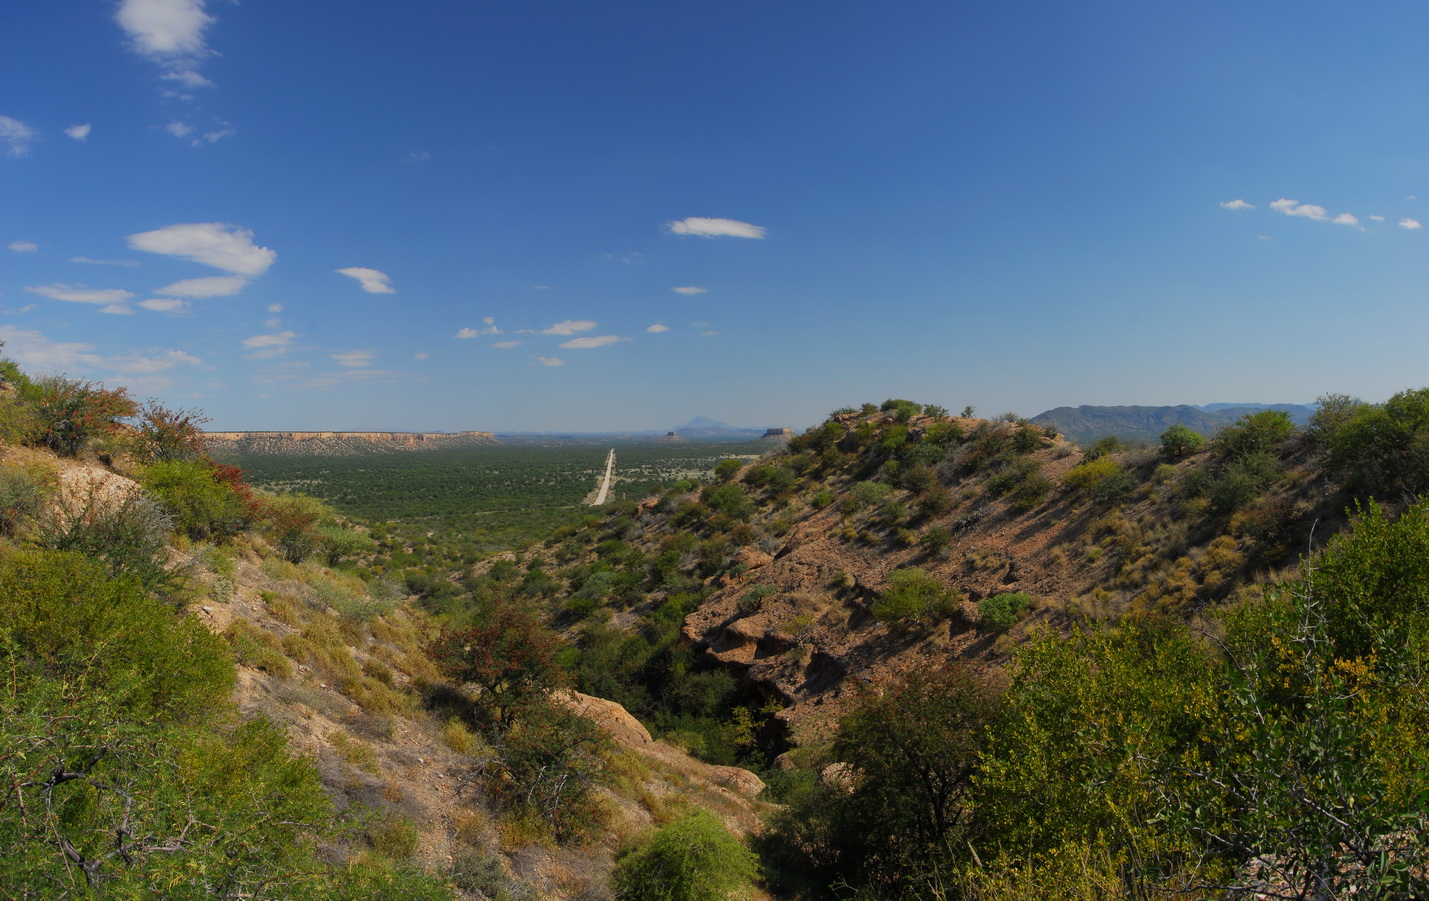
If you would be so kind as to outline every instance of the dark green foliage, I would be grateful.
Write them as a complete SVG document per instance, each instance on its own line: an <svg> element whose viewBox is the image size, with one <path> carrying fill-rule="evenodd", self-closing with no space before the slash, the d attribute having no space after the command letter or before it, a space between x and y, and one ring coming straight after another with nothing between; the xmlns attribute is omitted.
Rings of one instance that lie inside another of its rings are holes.
<svg viewBox="0 0 1429 901"><path fill-rule="evenodd" d="M721 482L729 482L737 475L744 466L744 461L739 459L730 458L721 461L714 467L714 476Z"/></svg>
<svg viewBox="0 0 1429 901"><path fill-rule="evenodd" d="M1084 450L1084 460L1093 461L1106 456L1123 452L1128 449L1116 435L1105 435L1092 443Z"/></svg>
<svg viewBox="0 0 1429 901"><path fill-rule="evenodd" d="M990 596L979 601L978 605L980 622L984 627L994 631L1004 632L1010 629L1019 622L1025 612L1035 606L1035 599L1025 593L1019 592L1008 592Z"/></svg>
<svg viewBox="0 0 1429 901"><path fill-rule="evenodd" d="M1274 454L1296 428L1287 412L1279 410L1263 410L1245 415L1233 425L1221 430L1212 441L1212 448L1218 455L1231 460L1238 460L1256 454Z"/></svg>
<svg viewBox="0 0 1429 901"><path fill-rule="evenodd" d="M1283 474L1283 468L1276 458L1266 453L1256 453L1233 459L1221 467L1205 488L1213 511L1228 515L1247 506L1258 497Z"/></svg>
<svg viewBox="0 0 1429 901"><path fill-rule="evenodd" d="M1137 483L1135 476L1124 468L1117 460L1110 456L1101 456L1073 466L1063 477L1063 485L1069 489L1080 494L1094 503L1111 506L1123 501L1135 490Z"/></svg>
<svg viewBox="0 0 1429 901"><path fill-rule="evenodd" d="M724 826L714 815L702 809L695 809L669 824L640 839L621 855L612 877L612 887L618 901L726 901L744 897L758 870L756 859Z"/></svg>
<svg viewBox="0 0 1429 901"><path fill-rule="evenodd" d="M1160 440L1162 457L1168 461L1178 461L1199 451L1205 444L1205 437L1189 427L1180 423L1169 426L1161 435Z"/></svg>
<svg viewBox="0 0 1429 901"><path fill-rule="evenodd" d="M741 485L732 482L706 488L702 494L702 500L712 510L736 521L747 519L752 513L754 508L748 499Z"/></svg>
<svg viewBox="0 0 1429 901"><path fill-rule="evenodd" d="M1334 477L1357 495L1413 499L1429 490L1429 388L1399 392L1381 405L1363 404L1341 397L1321 398L1325 404L1311 421L1311 437L1324 452L1326 465Z"/></svg>
<svg viewBox="0 0 1429 901"><path fill-rule="evenodd" d="M737 604L738 611L746 616L757 612L762 608L764 600L777 592L776 586L761 584L750 588L742 594Z"/></svg>
<svg viewBox="0 0 1429 901"><path fill-rule="evenodd" d="M919 539L919 546L926 555L933 558L941 558L946 556L952 543L952 535L950 530L945 526L938 524L929 527Z"/></svg>
<svg viewBox="0 0 1429 901"><path fill-rule="evenodd" d="M935 578L919 567L905 567L893 571L888 578L889 585L872 604L872 612L875 618L887 624L915 628L927 627L951 614L957 602L956 592L946 588Z"/></svg>

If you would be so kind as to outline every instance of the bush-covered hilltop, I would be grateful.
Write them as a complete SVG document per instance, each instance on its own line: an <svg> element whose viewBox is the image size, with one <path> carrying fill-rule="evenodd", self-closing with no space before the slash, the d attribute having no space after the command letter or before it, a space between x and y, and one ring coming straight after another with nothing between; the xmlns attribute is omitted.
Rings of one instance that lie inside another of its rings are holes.
<svg viewBox="0 0 1429 901"><path fill-rule="evenodd" d="M1379 405L1329 395L1304 427L1274 409L1249 412L1211 437L1172 423L1153 445L1077 444L1013 414L989 421L899 399L844 409L767 457L730 459L479 562L441 531L349 522L312 497L260 492L205 452L197 415L61 376L33 379L0 360L0 896L23 898L206 898L681 899L1404 898L1429 896L1429 506L1429 390L1406 391Z"/></svg>
<svg viewBox="0 0 1429 901"><path fill-rule="evenodd" d="M1426 755L1425 707L1429 523L1419 502L1429 468L1429 389L1374 404L1328 396L1305 428L1275 409L1250 412L1209 439L1184 426L1165 429L1158 446L1126 447L1111 439L1080 448L1015 415L988 422L901 400L843 410L762 461L721 463L709 482L683 481L642 502L627 502L522 554L479 569L466 583L477 596L511 599L545 610L574 647L566 654L581 690L618 700L662 734L707 757L762 768L785 807L759 841L767 878L785 894L825 898L837 884L872 897L1222 897L1244 891L1284 897L1403 896L1424 890Z"/></svg>
<svg viewBox="0 0 1429 901"><path fill-rule="evenodd" d="M736 837L756 825L758 779L746 772L709 766L655 741L616 705L571 692L559 659L560 641L539 616L514 604L465 611L438 622L412 605L405 584L391 576L390 550L313 498L256 492L238 470L208 458L195 413L136 403L123 391L61 377L32 378L0 360L0 672L0 898L478 899L607 898L618 851L642 854L619 873L662 864L672 836L688 828L719 842L720 854L681 864L706 868L749 858Z"/></svg>

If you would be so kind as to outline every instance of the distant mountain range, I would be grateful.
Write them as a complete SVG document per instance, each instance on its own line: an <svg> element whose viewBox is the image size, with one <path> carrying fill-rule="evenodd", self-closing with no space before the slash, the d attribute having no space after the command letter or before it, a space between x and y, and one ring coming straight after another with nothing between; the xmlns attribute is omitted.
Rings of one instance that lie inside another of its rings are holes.
<svg viewBox="0 0 1429 901"><path fill-rule="evenodd" d="M1059 407L1034 416L1031 421L1040 425L1053 425L1068 438L1080 444L1085 444L1110 435L1129 441L1142 440L1156 442L1169 425L1181 424L1208 436L1238 420L1243 415L1266 409L1285 410L1294 422L1303 425L1316 410L1313 405L1242 403L1213 403L1204 405L1150 406L1095 406Z"/></svg>

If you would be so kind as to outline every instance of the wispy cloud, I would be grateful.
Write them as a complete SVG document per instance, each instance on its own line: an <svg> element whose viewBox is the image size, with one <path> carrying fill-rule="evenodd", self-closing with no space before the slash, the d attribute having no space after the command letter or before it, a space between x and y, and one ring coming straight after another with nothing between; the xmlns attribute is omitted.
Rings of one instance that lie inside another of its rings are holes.
<svg viewBox="0 0 1429 901"><path fill-rule="evenodd" d="M1221 202L1220 206L1225 209L1234 210L1255 209L1256 207L1242 199L1237 199L1227 202Z"/></svg>
<svg viewBox="0 0 1429 901"><path fill-rule="evenodd" d="M1359 227L1359 222L1356 216L1349 213L1341 213L1335 217L1332 221L1337 224Z"/></svg>
<svg viewBox="0 0 1429 901"><path fill-rule="evenodd" d="M151 376L182 366L200 366L203 362L200 358L177 349L154 350L146 354L138 353L108 356L97 353L94 345L80 342L55 342L39 331L0 325L0 339L5 345L5 352L28 370L40 372L63 371L92 371L118 373L130 376ZM145 387L162 387L163 382L144 382Z"/></svg>
<svg viewBox="0 0 1429 901"><path fill-rule="evenodd" d="M1327 211L1324 207L1313 204L1302 204L1292 199L1281 198L1271 203L1270 207L1289 216L1302 217L1318 221L1325 221L1328 217Z"/></svg>
<svg viewBox="0 0 1429 901"><path fill-rule="evenodd" d="M432 154L428 151L422 150L409 152L406 158L406 162L413 163L420 163L430 161Z"/></svg>
<svg viewBox="0 0 1429 901"><path fill-rule="evenodd" d="M60 301L105 305L124 302L136 295L131 292L121 289L92 289L82 285L55 284L35 286L25 286L24 291Z"/></svg>
<svg viewBox="0 0 1429 901"><path fill-rule="evenodd" d="M1415 230L1423 228L1421 224L1418 220L1409 217L1404 217L1399 221L1398 225L1402 228L1409 230Z"/></svg>
<svg viewBox="0 0 1429 901"><path fill-rule="evenodd" d="M128 244L132 249L186 259L239 275L258 276L266 272L276 259L276 253L271 249L254 245L252 231L228 224L212 222L208 223L176 224L152 231L128 236Z"/></svg>
<svg viewBox="0 0 1429 901"><path fill-rule="evenodd" d="M491 346L496 348L507 349L518 347L525 343L525 342L518 340L503 340L492 344Z"/></svg>
<svg viewBox="0 0 1429 901"><path fill-rule="evenodd" d="M134 315L135 311L130 307L123 303L114 303L102 307L99 311L100 313L116 315Z"/></svg>
<svg viewBox="0 0 1429 901"><path fill-rule="evenodd" d="M557 323L541 331L541 334L550 335L567 336L581 332L592 330L598 326L597 322L585 320L567 320Z"/></svg>
<svg viewBox="0 0 1429 901"><path fill-rule="evenodd" d="M464 327L455 334L455 337L461 339L470 339L486 335L497 335L502 334L501 330L495 326L493 317L485 317L483 321L483 327L479 328Z"/></svg>
<svg viewBox="0 0 1429 901"><path fill-rule="evenodd" d="M566 365L564 361L558 358L541 356L535 356L534 358L536 362L543 366L553 367Z"/></svg>
<svg viewBox="0 0 1429 901"><path fill-rule="evenodd" d="M562 343L558 346L567 349L585 349L596 348L619 342L626 339L613 335L605 335L603 336L592 336L577 338Z"/></svg>
<svg viewBox="0 0 1429 901"><path fill-rule="evenodd" d="M1378 215L1371 214L1368 218L1373 221L1377 222L1381 222L1385 221L1385 217Z"/></svg>
<svg viewBox="0 0 1429 901"><path fill-rule="evenodd" d="M37 252L39 248L37 244L33 242L25 240L17 240L8 244L8 249L15 252L24 253L33 253Z"/></svg>
<svg viewBox="0 0 1429 901"><path fill-rule="evenodd" d="M178 121L172 121L166 126L166 130L175 137L180 138L185 138L192 134L194 130L192 126Z"/></svg>
<svg viewBox="0 0 1429 901"><path fill-rule="evenodd" d="M390 284L390 277L381 271L364 267L349 267L336 270L336 272L358 281L362 290L368 293L381 294L389 294L396 293Z"/></svg>
<svg viewBox="0 0 1429 901"><path fill-rule="evenodd" d="M172 314L178 314L186 312L190 309L190 304L185 300L174 298L153 298L138 302L137 306L150 311Z"/></svg>
<svg viewBox="0 0 1429 901"><path fill-rule="evenodd" d="M243 347L252 351L247 357L254 359L267 359L284 354L290 347L297 335L292 330L283 332L257 335L245 339L241 342Z"/></svg>
<svg viewBox="0 0 1429 901"><path fill-rule="evenodd" d="M81 142L86 142L91 130L91 123L79 124L64 129L64 134L76 141Z"/></svg>
<svg viewBox="0 0 1429 901"><path fill-rule="evenodd" d="M657 322L646 328L646 332L651 333L660 333L669 331L669 327L661 323Z"/></svg>
<svg viewBox="0 0 1429 901"><path fill-rule="evenodd" d="M377 354L377 350L365 349L331 353L329 357L343 366L357 368L370 366Z"/></svg>
<svg viewBox="0 0 1429 901"><path fill-rule="evenodd" d="M700 333L702 337L711 337L718 336L720 333L714 330L707 330Z"/></svg>
<svg viewBox="0 0 1429 901"><path fill-rule="evenodd" d="M683 295L690 296L706 293L707 289L699 286L678 286L671 289L676 292Z"/></svg>
<svg viewBox="0 0 1429 901"><path fill-rule="evenodd" d="M191 298L201 298L237 295L248 283L248 279L241 276L214 276L182 280L158 289L155 293L171 296Z"/></svg>
<svg viewBox="0 0 1429 901"><path fill-rule="evenodd" d="M205 31L217 20L206 12L204 0L123 0L114 17L129 38L132 49L165 69L165 77L191 87L207 84L208 80L198 73L198 67L211 52L205 41Z"/></svg>
<svg viewBox="0 0 1429 901"><path fill-rule="evenodd" d="M736 237L754 239L764 239L767 229L745 222L724 218L688 217L680 220L673 220L665 223L665 229L673 234L706 237Z"/></svg>
<svg viewBox="0 0 1429 901"><path fill-rule="evenodd" d="M111 260L90 258L82 256L71 257L70 262L95 265L111 265L131 267L135 267L139 265L138 261L126 259L115 259Z"/></svg>
<svg viewBox="0 0 1429 901"><path fill-rule="evenodd" d="M284 311L284 306L280 303L271 303L266 308L267 312L277 314Z"/></svg>
<svg viewBox="0 0 1429 901"><path fill-rule="evenodd" d="M12 157L20 157L27 154L31 143L38 137L38 132L21 121L5 115L0 115L0 147L4 147L6 154Z"/></svg>

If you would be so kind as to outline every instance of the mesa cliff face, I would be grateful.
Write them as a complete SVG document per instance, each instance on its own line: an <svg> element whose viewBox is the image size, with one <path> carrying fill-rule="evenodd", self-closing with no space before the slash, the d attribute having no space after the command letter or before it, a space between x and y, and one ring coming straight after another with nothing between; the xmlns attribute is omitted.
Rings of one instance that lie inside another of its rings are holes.
<svg viewBox="0 0 1429 901"><path fill-rule="evenodd" d="M467 431L451 433L294 431L207 432L206 437L214 449L243 455L260 454L299 456L327 456L384 453L419 450L456 449L500 444L492 433L485 431Z"/></svg>

